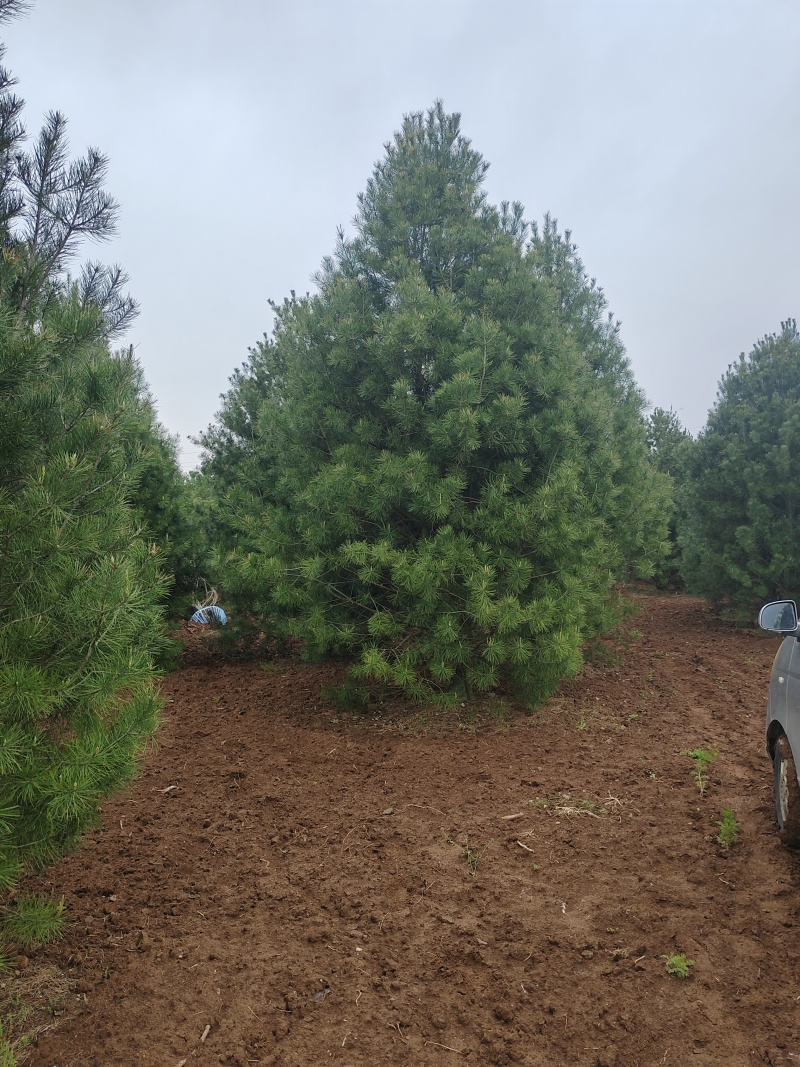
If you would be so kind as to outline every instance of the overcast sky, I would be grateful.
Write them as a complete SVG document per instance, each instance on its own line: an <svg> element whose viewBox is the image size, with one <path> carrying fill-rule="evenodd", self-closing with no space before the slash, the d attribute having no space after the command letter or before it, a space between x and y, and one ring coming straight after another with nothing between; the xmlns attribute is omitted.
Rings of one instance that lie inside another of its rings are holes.
<svg viewBox="0 0 800 1067"><path fill-rule="evenodd" d="M1 30L32 133L50 108L66 114L75 153L95 145L110 157L109 190L121 203L119 236L92 256L125 267L142 312L130 333L166 427L181 437L184 466L193 467L199 452L187 439L212 421L231 373L273 323L267 301L312 288L311 277L355 212L356 197L405 113L426 108L437 98L462 115L462 129L491 165L485 184L490 200L519 199L532 220L549 211L571 232L589 272L604 288L640 385L652 405L675 409L687 429L700 431L726 366L788 317L800 317L800 2L794 0L350 0L37 0L29 14Z"/></svg>

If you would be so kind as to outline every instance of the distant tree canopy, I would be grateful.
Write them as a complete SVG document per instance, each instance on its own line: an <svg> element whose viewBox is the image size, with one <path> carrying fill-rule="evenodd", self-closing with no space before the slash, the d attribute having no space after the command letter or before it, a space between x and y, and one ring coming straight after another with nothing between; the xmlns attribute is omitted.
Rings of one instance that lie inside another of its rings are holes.
<svg viewBox="0 0 800 1067"><path fill-rule="evenodd" d="M531 698L540 697L580 666L582 643L613 620L612 585L630 566L647 575L663 549L666 479L650 465L642 401L600 289L588 278L571 242L548 217L541 230L525 222L520 204L488 205L482 186L487 164L460 133L459 118L436 107L407 116L360 196L352 239L340 232L336 250L318 273L318 293L275 306L276 326L233 379L217 424L205 436L205 473L214 482L231 527L226 584L250 609L302 639L309 654L345 653L357 657L357 672L401 686L416 697L484 689L510 678Z"/></svg>
<svg viewBox="0 0 800 1067"><path fill-rule="evenodd" d="M192 612L206 573L208 561L208 537L201 518L202 511L196 504L192 478L183 474L180 467L178 441L165 430L158 420L152 398L140 370L136 382L138 419L132 420L129 454L135 476L129 499L144 536L157 547L162 568L170 579L167 605L171 617L184 617Z"/></svg>
<svg viewBox="0 0 800 1067"><path fill-rule="evenodd" d="M656 407L647 418L648 441L652 460L659 470L680 481L683 477L686 469L692 438L688 431L684 429L675 411Z"/></svg>
<svg viewBox="0 0 800 1067"><path fill-rule="evenodd" d="M763 337L748 355L742 354L721 379L716 402L704 429L690 455L686 522L682 532L683 568L687 586L739 619L752 622L763 601L800 595L800 339L794 319L782 323L781 332Z"/></svg>
<svg viewBox="0 0 800 1067"><path fill-rule="evenodd" d="M140 371L131 353L112 355L108 344L136 312L120 269L88 265L74 278L66 270L82 238L106 238L113 230L117 206L104 191L105 159L93 149L77 161L69 161L63 117L52 113L29 150L21 122L22 102L13 94L13 79L0 67L0 891L12 887L25 864L45 861L69 846L95 817L101 798L132 774L140 748L155 726L159 705L152 659L161 642L164 583L157 550L143 531L134 505L141 460L154 431L152 407L143 392ZM0 0L0 23L24 6L11 0Z"/></svg>
<svg viewBox="0 0 800 1067"><path fill-rule="evenodd" d="M666 556L656 564L653 576L656 584L662 588L674 588L683 586L679 532L685 520L685 496L693 438L682 426L676 412L656 407L647 418L647 427L651 461L660 472L669 476L672 482L672 502L669 518L667 540L668 546Z"/></svg>

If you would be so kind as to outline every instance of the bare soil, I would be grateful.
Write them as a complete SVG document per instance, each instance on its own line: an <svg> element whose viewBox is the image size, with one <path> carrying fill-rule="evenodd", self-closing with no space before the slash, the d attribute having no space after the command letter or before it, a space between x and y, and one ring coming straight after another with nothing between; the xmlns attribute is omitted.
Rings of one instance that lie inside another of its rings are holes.
<svg viewBox="0 0 800 1067"><path fill-rule="evenodd" d="M769 669L779 641L719 623L699 599L635 594L639 611L581 674L533 714L499 695L449 714L377 700L365 710L341 710L321 695L343 670L292 662L229 663L197 639L182 668L164 680L168 702L158 740L134 786L104 806L102 823L80 850L29 881L28 887L65 896L72 923L63 941L39 951L19 973L55 967L70 980L70 992L26 1062L31 1067L192 1067L266 1065L576 1065L582 1067L763 1064L784 1067L800 1062L800 858L777 842L763 726ZM730 808L741 825L739 841L726 850L717 840L721 811ZM687 750L716 750L702 796ZM687 979L668 975L664 958L678 953L694 961Z"/></svg>

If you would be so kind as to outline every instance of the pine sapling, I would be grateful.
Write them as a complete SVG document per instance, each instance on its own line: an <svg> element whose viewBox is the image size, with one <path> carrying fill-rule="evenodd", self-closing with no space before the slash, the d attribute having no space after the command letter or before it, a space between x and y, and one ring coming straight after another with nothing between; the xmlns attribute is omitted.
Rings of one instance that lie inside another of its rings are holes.
<svg viewBox="0 0 800 1067"><path fill-rule="evenodd" d="M719 833L716 840L727 850L730 846L738 841L740 828L740 824L735 818L733 810L729 808L722 811L719 826Z"/></svg>
<svg viewBox="0 0 800 1067"><path fill-rule="evenodd" d="M686 754L693 760L695 765L694 774L694 779L698 787L701 797L704 796L709 782L709 778L706 772L706 768L716 760L718 754L715 751L699 748L691 750L687 750Z"/></svg>
<svg viewBox="0 0 800 1067"><path fill-rule="evenodd" d="M16 903L7 907L0 928L3 939L9 942L17 943L26 948L35 948L61 938L66 924L63 897L57 901L46 898L38 894L24 894L17 899Z"/></svg>

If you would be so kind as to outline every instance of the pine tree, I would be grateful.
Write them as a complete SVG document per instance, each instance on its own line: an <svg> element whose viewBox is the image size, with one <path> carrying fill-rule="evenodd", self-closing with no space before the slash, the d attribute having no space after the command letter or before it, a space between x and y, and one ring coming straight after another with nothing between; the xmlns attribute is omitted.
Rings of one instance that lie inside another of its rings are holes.
<svg viewBox="0 0 800 1067"><path fill-rule="evenodd" d="M664 589L683 586L681 574L681 552L679 542L679 530L685 522L685 498L688 469L693 441L691 435L683 428L676 412L656 407L647 418L650 459L657 470L669 476L672 483L672 498L669 505L668 546L667 554L656 566L653 577L657 585Z"/></svg>
<svg viewBox="0 0 800 1067"><path fill-rule="evenodd" d="M460 120L437 104L429 112L408 115L360 196L353 239L340 232L335 254L323 263L316 294L277 306L274 334L257 346L226 399L219 424L206 435L207 468L234 519L237 540L225 581L254 610L285 623L311 655L356 654L359 672L405 688L412 695L472 693L511 678L532 699L551 691L562 675L578 670L586 637L612 622L612 585L630 564L646 571L660 549L662 478L649 466L642 403L601 291L587 277L570 240L547 218L541 232L525 222L520 204L488 205L482 186L487 164L460 133Z"/></svg>
<svg viewBox="0 0 800 1067"><path fill-rule="evenodd" d="M0 72L0 890L12 887L26 864L48 860L73 843L95 817L100 799L132 775L140 749L154 728L160 704L155 688L153 656L160 642L164 584L157 551L141 535L129 500L135 495L142 400L139 370L131 356L110 354L109 341L135 313L120 270L88 265L73 280L66 271L81 238L106 238L113 230L116 206L102 188L106 160L95 151L70 163L62 117L52 114L31 149L26 152L19 99L12 94L13 81L3 68ZM0 0L0 22L23 5Z"/></svg>
<svg viewBox="0 0 800 1067"><path fill-rule="evenodd" d="M177 437L169 434L158 420L153 400L140 369L136 384L136 402L137 418L133 419L127 436L130 461L136 466L137 476L130 500L144 528L145 535L158 549L162 566L171 579L167 604L169 613L172 617L184 617L194 611L194 605L208 568L209 540L203 523L202 512L195 497L194 478L183 474L180 467Z"/></svg>
<svg viewBox="0 0 800 1067"><path fill-rule="evenodd" d="M779 333L763 337L748 355L742 354L721 379L715 405L690 457L686 523L682 530L683 571L688 588L710 599L719 608L743 621L752 621L759 606L766 600L797 596L800 589L800 357L800 337L795 320L787 320Z"/></svg>

